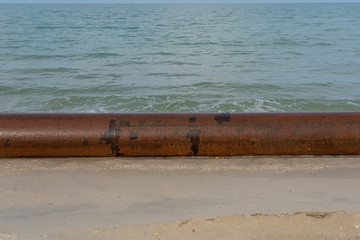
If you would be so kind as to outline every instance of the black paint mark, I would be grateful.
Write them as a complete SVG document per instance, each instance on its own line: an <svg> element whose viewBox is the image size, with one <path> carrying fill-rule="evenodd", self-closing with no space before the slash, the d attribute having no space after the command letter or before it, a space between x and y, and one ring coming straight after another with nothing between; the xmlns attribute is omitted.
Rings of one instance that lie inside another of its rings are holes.
<svg viewBox="0 0 360 240"><path fill-rule="evenodd" d="M167 142L168 138L164 136L163 138L165 142L166 140Z"/></svg>
<svg viewBox="0 0 360 240"><path fill-rule="evenodd" d="M83 140L83 145L86 146L88 142L88 140L89 139L85 138Z"/></svg>
<svg viewBox="0 0 360 240"><path fill-rule="evenodd" d="M7 139L5 144L4 145L5 147L9 147L10 146L9 141L10 143L10 139Z"/></svg>
<svg viewBox="0 0 360 240"><path fill-rule="evenodd" d="M137 132L131 132L130 135L130 140L137 140L139 135L139 133Z"/></svg>
<svg viewBox="0 0 360 240"><path fill-rule="evenodd" d="M231 117L230 113L224 113L220 115L215 115L214 119L219 123L217 124L222 124L224 122L230 122Z"/></svg>
<svg viewBox="0 0 360 240"><path fill-rule="evenodd" d="M188 122L191 123L195 123L197 119L195 118L197 117L193 117L189 118Z"/></svg>
<svg viewBox="0 0 360 240"><path fill-rule="evenodd" d="M118 125L120 127L125 127L123 126L130 127L130 121L120 121Z"/></svg>
<svg viewBox="0 0 360 240"><path fill-rule="evenodd" d="M186 137L188 140L189 138L192 144L191 149L193 152L195 157L198 154L200 141L200 136L201 130L191 130L187 133Z"/></svg>
<svg viewBox="0 0 360 240"><path fill-rule="evenodd" d="M116 120L111 120L110 122L108 131L104 133L101 139L102 142L103 140L106 144L110 144L111 146L112 154L114 154L118 157L124 155L118 151L120 151L119 144L119 140L121 135L121 131L119 127L118 129L116 126Z"/></svg>

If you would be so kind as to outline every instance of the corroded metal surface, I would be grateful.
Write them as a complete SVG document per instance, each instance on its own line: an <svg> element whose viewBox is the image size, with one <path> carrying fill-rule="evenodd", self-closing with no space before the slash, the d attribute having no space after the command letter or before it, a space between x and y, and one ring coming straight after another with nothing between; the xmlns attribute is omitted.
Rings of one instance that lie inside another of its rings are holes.
<svg viewBox="0 0 360 240"><path fill-rule="evenodd" d="M187 114L4 114L0 115L0 157L64 157L87 156L228 156L253 155L335 155L360 154L360 113L245 113L230 114L226 113L208 114Z"/></svg>

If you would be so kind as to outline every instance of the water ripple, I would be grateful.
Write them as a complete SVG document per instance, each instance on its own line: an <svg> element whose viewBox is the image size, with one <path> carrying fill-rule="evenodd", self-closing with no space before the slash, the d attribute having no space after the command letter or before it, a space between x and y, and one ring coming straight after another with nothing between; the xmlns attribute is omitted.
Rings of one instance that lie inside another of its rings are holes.
<svg viewBox="0 0 360 240"><path fill-rule="evenodd" d="M241 112L326 111L360 111L359 68L360 4L345 3L341 4L268 4L163 5L2 5L0 11L0 112Z"/></svg>

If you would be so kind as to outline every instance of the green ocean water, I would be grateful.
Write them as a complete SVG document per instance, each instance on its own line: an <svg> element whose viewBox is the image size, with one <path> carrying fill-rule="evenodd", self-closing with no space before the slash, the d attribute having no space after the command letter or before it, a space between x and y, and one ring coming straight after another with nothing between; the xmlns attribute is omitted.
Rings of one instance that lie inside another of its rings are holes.
<svg viewBox="0 0 360 240"><path fill-rule="evenodd" d="M360 111L360 3L324 4L257 4L109 5L0 5L0 112L213 112Z"/></svg>

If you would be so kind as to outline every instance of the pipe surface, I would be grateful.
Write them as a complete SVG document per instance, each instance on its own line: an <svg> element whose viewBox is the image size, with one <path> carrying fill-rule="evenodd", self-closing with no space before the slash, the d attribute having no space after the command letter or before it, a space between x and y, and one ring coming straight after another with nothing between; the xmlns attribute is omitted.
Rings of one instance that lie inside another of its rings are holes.
<svg viewBox="0 0 360 240"><path fill-rule="evenodd" d="M114 156L118 157L133 156L226 156L261 155L360 155L360 112L347 112L343 113L237 113L201 114L197 113L175 114L0 114L0 158L21 157L90 157Z"/></svg>

